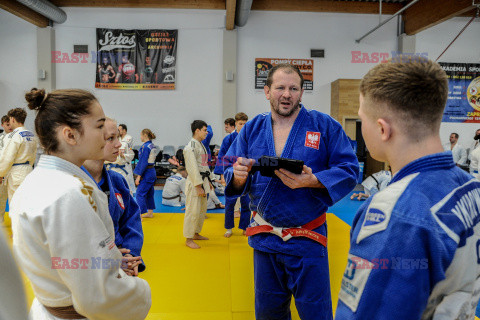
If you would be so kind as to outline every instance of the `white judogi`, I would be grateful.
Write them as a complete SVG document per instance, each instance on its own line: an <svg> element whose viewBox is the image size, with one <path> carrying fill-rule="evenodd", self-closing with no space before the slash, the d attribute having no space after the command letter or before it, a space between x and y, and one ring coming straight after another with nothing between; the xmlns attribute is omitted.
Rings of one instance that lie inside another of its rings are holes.
<svg viewBox="0 0 480 320"><path fill-rule="evenodd" d="M476 160L474 164L472 161L472 152L480 146L480 140L475 140L471 145L468 154L468 160L470 160L469 169L469 171L472 175L476 169L477 171L477 167L478 163Z"/></svg>
<svg viewBox="0 0 480 320"><path fill-rule="evenodd" d="M28 314L25 294L23 286L23 282L17 265L16 265L3 231L0 228L0 258L0 269L3 270L2 275L0 278L0 303L0 319L19 319L24 320L28 319Z"/></svg>
<svg viewBox="0 0 480 320"><path fill-rule="evenodd" d="M133 195L136 191L136 187L134 183L133 177L133 173L131 165L131 161L133 160L134 156L134 152L129 146L127 142L121 142L122 146L119 148L124 152L123 156L119 155L114 163L106 162L107 165L107 169L114 171L122 175L126 180L131 193Z"/></svg>
<svg viewBox="0 0 480 320"><path fill-rule="evenodd" d="M185 193L186 179L182 177L181 173L177 173L167 179L162 192L162 204L164 205L178 207L185 205L185 197L186 199Z"/></svg>
<svg viewBox="0 0 480 320"><path fill-rule="evenodd" d="M151 294L149 284L141 278L127 276L117 263L123 257L115 245L114 228L108 209L107 197L87 174L74 164L54 156L43 155L40 160L36 169L29 175L18 189L11 202L10 214L12 221L13 247L18 263L30 280L36 297L31 310L32 320L45 319L55 319L41 304L52 307L74 306L75 310L89 319L101 320L122 319L128 320L145 319L151 305Z"/></svg>
<svg viewBox="0 0 480 320"><path fill-rule="evenodd" d="M451 147L451 143L449 142L443 145L445 151L451 151L453 155L454 162L459 165L463 165L462 166L466 165L467 158L467 154L466 149L457 142L453 148L452 150Z"/></svg>
<svg viewBox="0 0 480 320"><path fill-rule="evenodd" d="M31 171L36 158L37 140L32 132L23 127L19 127L8 134L4 140L4 146L0 155L0 177L4 177L6 180L8 192L8 198L11 199L15 191L25 178Z"/></svg>
<svg viewBox="0 0 480 320"><path fill-rule="evenodd" d="M207 198L198 196L195 186L202 185L207 195L210 191L210 184L208 179L203 179L200 172L210 172L208 165L208 155L206 150L202 143L193 138L192 138L183 150L186 168L188 175L186 183L186 205L183 234L185 238L193 238L193 236L201 231L206 214L207 206Z"/></svg>
<svg viewBox="0 0 480 320"><path fill-rule="evenodd" d="M124 137L119 139L122 143L122 147L123 147L123 143L126 143L124 156L126 161L125 166L125 170L127 171L127 175L126 178L129 188L132 193L136 193L136 187L134 181L133 172L132 168L131 163L134 157L133 146L133 139L130 135L126 134Z"/></svg>
<svg viewBox="0 0 480 320"><path fill-rule="evenodd" d="M470 154L470 174L471 174L476 178L478 179L480 177L479 173L480 155L480 148L475 148Z"/></svg>
<svg viewBox="0 0 480 320"><path fill-rule="evenodd" d="M391 172L389 171L382 170L373 174L367 178L362 182L362 186L364 187L365 194L371 196L384 189L387 187L392 178Z"/></svg>

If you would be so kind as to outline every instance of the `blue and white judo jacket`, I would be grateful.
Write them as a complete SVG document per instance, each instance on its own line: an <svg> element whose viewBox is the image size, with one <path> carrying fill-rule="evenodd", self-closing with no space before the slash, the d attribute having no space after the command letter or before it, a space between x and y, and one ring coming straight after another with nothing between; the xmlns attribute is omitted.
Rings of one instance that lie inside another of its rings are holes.
<svg viewBox="0 0 480 320"><path fill-rule="evenodd" d="M139 151L139 160L133 172L137 175L141 176L143 181L149 183L154 183L156 180L156 173L154 168L146 168L149 166L153 166L155 163L155 159L158 152L158 148L149 140L142 145Z"/></svg>
<svg viewBox="0 0 480 320"><path fill-rule="evenodd" d="M305 188L291 189L283 184L279 178L261 176L259 172L249 175L245 188L242 193L248 193L250 197L250 209L257 212L271 225L284 228L301 226L321 216L329 207L349 193L356 185L359 167L358 162L348 138L339 123L329 116L314 110L307 110L302 105L280 157L301 160L310 167L317 178L327 189ZM257 159L264 155L271 156L276 156L273 135L271 113L265 113L257 116L252 120L246 123L233 143L227 153L227 157L244 157ZM292 255L303 256L317 256L326 255L326 248L311 240L303 237L293 238L285 242L278 236L271 234L260 234L249 237L249 244L255 249L271 253L279 252ZM232 187L233 169L230 163L225 169L225 179L227 184L226 195L231 196L235 194ZM313 231L327 236L326 225L324 224Z"/></svg>
<svg viewBox="0 0 480 320"><path fill-rule="evenodd" d="M356 215L351 230L351 245L346 270L343 277L335 319L474 319L475 310L480 294L480 182L456 166L451 151L422 157L408 164L395 174L388 187L366 200Z"/></svg>
<svg viewBox="0 0 480 320"><path fill-rule="evenodd" d="M230 147L235 140L238 135L237 131L236 130L224 137L218 154L216 166L215 165L214 172L215 174L220 175L224 174L224 168L229 162L231 166L237 160L229 161L233 159L230 159L226 157L225 157Z"/></svg>
<svg viewBox="0 0 480 320"><path fill-rule="evenodd" d="M131 256L141 256L141 252L143 245L144 236L141 221L140 210L136 202L130 193L127 182L123 176L116 172L108 170L104 167L102 175L102 179L97 185L101 191L105 189L104 184L107 184L109 192L108 197L108 208L113 222L115 233L115 243L118 247L130 249ZM143 264L139 266L139 271L142 271L146 268ZM90 173L83 167L80 168L91 177Z"/></svg>

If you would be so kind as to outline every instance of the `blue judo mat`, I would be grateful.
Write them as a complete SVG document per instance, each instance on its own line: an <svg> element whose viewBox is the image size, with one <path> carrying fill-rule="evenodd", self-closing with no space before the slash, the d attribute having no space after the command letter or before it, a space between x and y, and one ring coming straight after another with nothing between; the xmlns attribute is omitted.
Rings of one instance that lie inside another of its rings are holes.
<svg viewBox="0 0 480 320"><path fill-rule="evenodd" d="M166 206L162 204L162 190L155 190L155 192L154 196L156 209L153 209L154 213L184 213L185 211L180 210L185 207L178 207ZM207 213L225 213L224 209L210 209L212 210L207 210ZM225 197L223 196L218 196L218 197L222 204L225 204Z"/></svg>

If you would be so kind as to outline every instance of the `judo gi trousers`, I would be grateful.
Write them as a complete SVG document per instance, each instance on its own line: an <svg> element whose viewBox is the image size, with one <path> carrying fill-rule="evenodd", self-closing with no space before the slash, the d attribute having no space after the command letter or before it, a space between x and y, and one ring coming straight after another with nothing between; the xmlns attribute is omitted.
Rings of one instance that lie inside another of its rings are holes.
<svg viewBox="0 0 480 320"><path fill-rule="evenodd" d="M249 199L248 195L240 196L241 209L239 225L239 229L246 230L250 222L251 212L249 208L250 199ZM237 202L237 198L230 197L226 196L225 209L225 229L231 229L235 227L234 220L234 209Z"/></svg>
<svg viewBox="0 0 480 320"><path fill-rule="evenodd" d="M202 229L206 214L207 208L207 197L199 197L195 187L187 178L185 190L186 194L186 206L184 222L183 234L185 238L193 238L196 233L200 233Z"/></svg>
<svg viewBox="0 0 480 320"><path fill-rule="evenodd" d="M6 181L2 181L0 184L0 222L3 221L5 212L8 195L8 191Z"/></svg>
<svg viewBox="0 0 480 320"><path fill-rule="evenodd" d="M255 310L256 320L291 320L290 307L292 293L301 320L329 320L333 319L332 307L329 277L328 255L316 257L301 257L278 253L267 253L254 249Z"/></svg>
<svg viewBox="0 0 480 320"><path fill-rule="evenodd" d="M20 165L16 166L12 166L12 167L7 175L4 179L7 179L8 199L12 199L13 195L25 178L33 169L31 165Z"/></svg>
<svg viewBox="0 0 480 320"><path fill-rule="evenodd" d="M138 205L140 209L140 214L147 213L148 210L156 208L154 198L154 186L156 179L156 174L154 168L149 168L151 169L147 169L143 179L140 180L135 197Z"/></svg>

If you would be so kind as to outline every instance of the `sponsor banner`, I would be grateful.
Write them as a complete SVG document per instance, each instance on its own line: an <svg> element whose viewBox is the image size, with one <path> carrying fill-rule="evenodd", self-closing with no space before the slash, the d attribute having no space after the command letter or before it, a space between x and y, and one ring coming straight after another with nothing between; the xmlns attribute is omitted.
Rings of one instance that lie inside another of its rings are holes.
<svg viewBox="0 0 480 320"><path fill-rule="evenodd" d="M178 30L162 30L158 29L142 30L105 29L97 28L97 62L95 87L105 89L138 90L174 90L176 78L176 54Z"/></svg>
<svg viewBox="0 0 480 320"><path fill-rule="evenodd" d="M295 59L273 58L255 58L255 89L263 89L266 84L267 78L268 73L270 69L279 64L286 63L297 66L300 70L304 78L304 82L303 89L311 91L313 88L313 59Z"/></svg>
<svg viewBox="0 0 480 320"><path fill-rule="evenodd" d="M449 83L449 90L447 102L443 115L442 122L480 123L480 64L450 63L439 63L447 74Z"/></svg>

